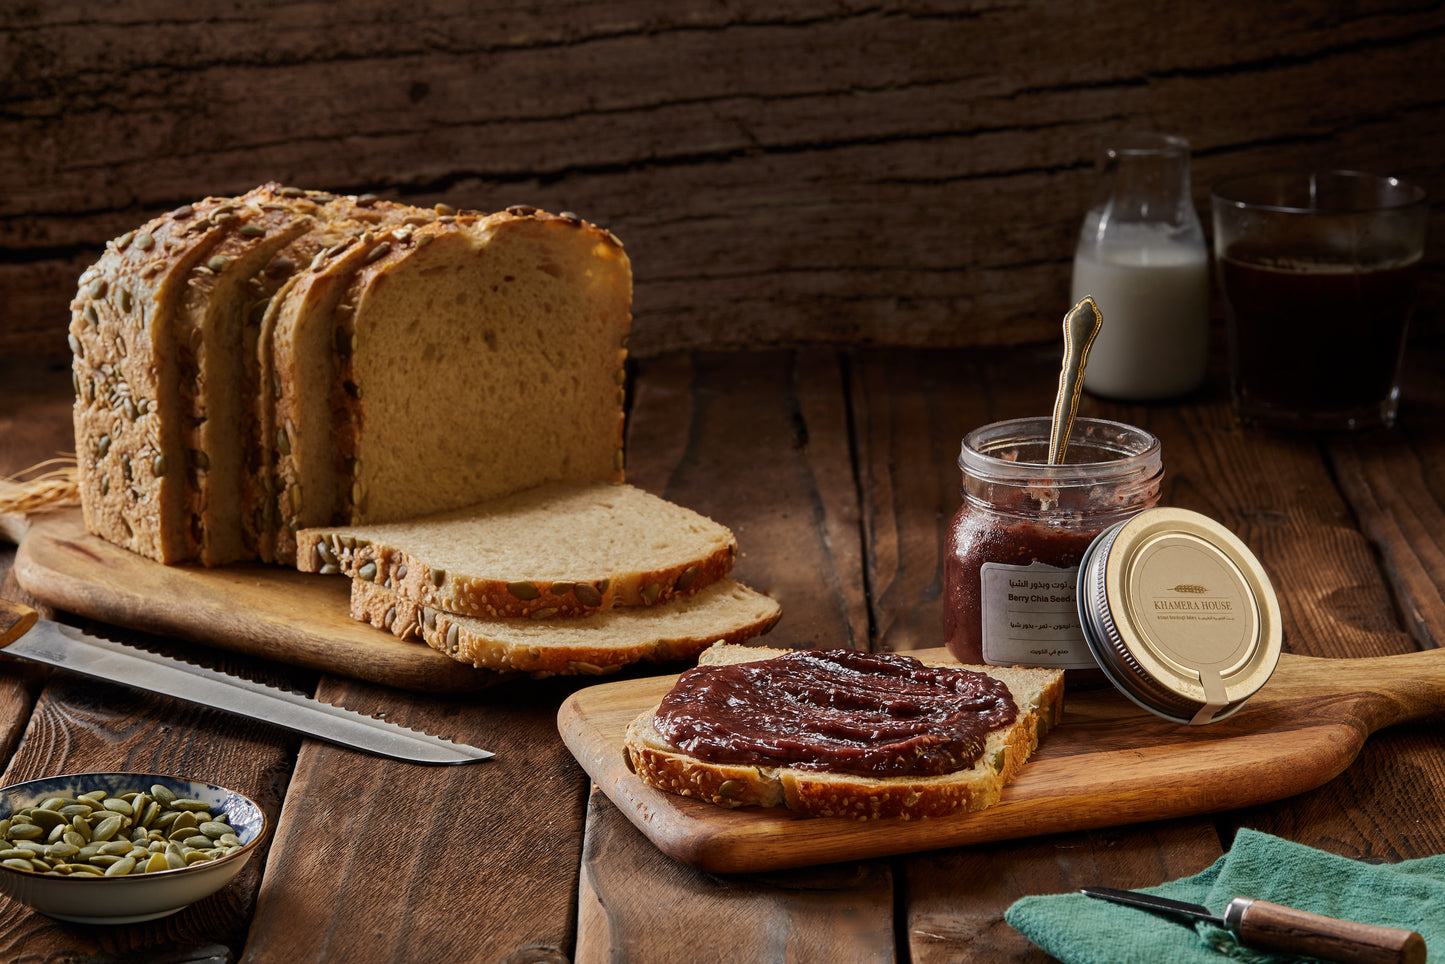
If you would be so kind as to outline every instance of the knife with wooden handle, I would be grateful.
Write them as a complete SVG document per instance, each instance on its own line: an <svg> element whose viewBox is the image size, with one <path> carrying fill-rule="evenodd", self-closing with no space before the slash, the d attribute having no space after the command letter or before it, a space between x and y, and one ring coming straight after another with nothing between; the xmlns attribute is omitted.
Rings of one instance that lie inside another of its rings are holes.
<svg viewBox="0 0 1445 964"><path fill-rule="evenodd" d="M72 627L39 618L34 609L0 598L0 651L123 685L181 699L276 725L304 735L406 762L430 764L458 764L490 759L494 753L406 728L295 693L133 647L95 637Z"/></svg>
<svg viewBox="0 0 1445 964"><path fill-rule="evenodd" d="M1085 895L1158 913L1186 922L1202 920L1233 932L1245 947L1311 957L1343 964L1426 964L1427 948L1421 935L1413 931L1337 919L1247 897L1235 897L1220 917L1204 906L1149 894L1111 888L1087 887L1081 890Z"/></svg>

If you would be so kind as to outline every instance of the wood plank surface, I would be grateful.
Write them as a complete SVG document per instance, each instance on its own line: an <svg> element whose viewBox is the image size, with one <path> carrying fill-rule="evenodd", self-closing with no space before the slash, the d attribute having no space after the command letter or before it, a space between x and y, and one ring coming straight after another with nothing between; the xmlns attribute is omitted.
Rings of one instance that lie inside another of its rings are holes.
<svg viewBox="0 0 1445 964"><path fill-rule="evenodd" d="M1337 520L1342 529L1358 528L1358 536L1351 535L1343 559L1307 544L1298 557L1281 562L1293 571L1311 574L1301 590L1317 620L1297 636L1295 645L1304 652L1319 644L1353 653L1437 649L1445 638L1445 609L1440 600L1445 581L1445 555L1441 548L1445 500L1440 473L1445 466L1445 377L1436 354L1426 351L1407 356L1400 426L1390 432L1333 438L1321 443L1325 462L1345 504ZM1445 771L1438 719L1392 728L1371 743L1356 765L1326 786L1290 801L1290 806L1247 810L1231 815L1222 828L1227 837L1235 826L1250 826L1354 858L1390 862L1445 852L1445 825L1418 816L1445 808Z"/></svg>
<svg viewBox="0 0 1445 964"><path fill-rule="evenodd" d="M776 646L868 648L869 630L860 562L862 556L842 373L835 353L815 351L765 351L745 353L698 353L648 361L639 365L629 419L627 476L632 483L702 513L731 528L740 544L734 577L779 601L782 619L762 642Z"/></svg>
<svg viewBox="0 0 1445 964"><path fill-rule="evenodd" d="M1445 431L1445 373L1432 353L1410 354L1403 381L1402 421L1398 431L1387 435L1333 440L1327 450L1333 472L1362 530L1379 553L1400 620L1421 648L1445 646ZM1361 605L1353 619L1357 622L1366 611Z"/></svg>
<svg viewBox="0 0 1445 964"><path fill-rule="evenodd" d="M533 961L674 961L681 941L733 926L732 947L697 940L693 960L1046 961L1002 918L1017 897L1096 884L1143 887L1204 869L1245 825L1356 858L1393 860L1444 852L1445 768L1437 717L1375 732L1340 775L1309 792L1220 814L1078 831L789 871L715 876L668 858L590 781L557 733L556 711L584 682L548 681L466 695L417 695L216 651L213 658L282 677L325 698L498 749L499 759L470 770L395 766L347 752L159 699L0 665L0 709L7 713L12 772L133 759L209 767L235 787L268 786L279 822L268 862L220 899L164 922L78 932L0 901L0 959L347 961L409 960L419 947L457 959ZM957 504L957 444L964 429L1001 416L1038 412L1051 396L1058 356L1047 346L998 352L827 351L681 355L640 359L629 414L629 471L634 481L732 525L741 543L738 577L783 599L785 619L768 641L785 645L849 644L904 649L937 645L939 527ZM1445 463L1438 353L1414 355L1400 428L1329 443L1243 431L1229 420L1218 369L1201 393L1178 402L1126 406L1086 399L1087 410L1149 427L1165 440L1166 501L1204 511L1237 529L1278 578L1290 650L1319 657L1372 657L1428 648L1441 638L1439 519ZM416 814L432 839L445 835L443 813L459 806L474 820L465 844L427 859L395 856L413 838L395 827L396 813ZM65 436L66 404L59 400L26 457ZM24 435L24 406L0 389L0 409ZM398 785L420 797L416 811L389 802ZM0 591L24 596L11 575Z"/></svg>
<svg viewBox="0 0 1445 964"><path fill-rule="evenodd" d="M400 764L309 742L302 747L280 820L247 947L247 962L461 960L548 962L567 961L575 934L577 876L581 858L587 781L556 735L555 708L577 682L568 679L518 680L479 694L448 696L411 694L328 676L318 688L317 696L418 729L445 728L459 739L496 752L494 760L448 768Z"/></svg>
<svg viewBox="0 0 1445 964"><path fill-rule="evenodd" d="M810 961L867 964L896 961L894 925L894 878L887 861L857 861L723 879L676 862L646 841L607 796L594 789L589 813L575 964L598 964L615 961L677 960L680 955L697 964L728 964L743 961Z"/></svg>
<svg viewBox="0 0 1445 964"><path fill-rule="evenodd" d="M579 213L614 230L627 244L638 276L635 351L644 356L682 349L811 343L922 346L1020 344L1050 339L1066 298L1075 237L1092 192L1099 139L1126 129L1170 129L1193 141L1195 206L1207 213L1209 185L1232 172L1320 163L1410 177L1445 197L1445 108L1438 95L1445 49L1445 13L1436 4L1278 5L1232 0L1159 12L1146 0L823 2L619 2L596 8L569 3L349 0L342 6L263 0L256 3L67 0L0 7L0 138L0 297L8 307L0 352L61 353L74 280L107 241L170 207L210 194L236 194L266 180L492 210L518 201ZM1425 301L1429 326L1440 331L1442 253L1431 251ZM1437 205L1432 234L1442 236L1445 214Z"/></svg>
<svg viewBox="0 0 1445 964"><path fill-rule="evenodd" d="M629 480L710 515L733 529L741 547L734 575L780 600L784 613L778 626L759 642L781 646L869 646L855 480L852 471L842 369L832 352L680 355L639 364L628 435ZM825 869L756 874L724 879L686 867L661 853L610 801L594 792L588 818L580 888L576 961L627 960L635 963L676 961L682 947L688 960L726 962L742 960L893 961L894 878L888 866L854 861Z"/></svg>

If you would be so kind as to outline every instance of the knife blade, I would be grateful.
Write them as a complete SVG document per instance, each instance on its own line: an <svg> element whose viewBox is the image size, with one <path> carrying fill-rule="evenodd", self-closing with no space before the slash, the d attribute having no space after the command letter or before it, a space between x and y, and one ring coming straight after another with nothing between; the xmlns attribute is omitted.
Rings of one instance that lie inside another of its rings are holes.
<svg viewBox="0 0 1445 964"><path fill-rule="evenodd" d="M1201 920L1230 931L1246 946L1283 953L1305 955L1346 964L1425 964L1427 947L1421 935L1414 931L1341 920L1251 898L1235 897L1220 916L1212 913L1207 907L1169 898L1114 888L1086 887L1080 891L1087 896L1154 912L1188 923Z"/></svg>
<svg viewBox="0 0 1445 964"><path fill-rule="evenodd" d="M428 764L460 764L490 759L494 753L403 727L300 694L94 636L72 627L39 618L34 609L0 598L0 651L104 680L214 708L272 724L308 736L401 761Z"/></svg>

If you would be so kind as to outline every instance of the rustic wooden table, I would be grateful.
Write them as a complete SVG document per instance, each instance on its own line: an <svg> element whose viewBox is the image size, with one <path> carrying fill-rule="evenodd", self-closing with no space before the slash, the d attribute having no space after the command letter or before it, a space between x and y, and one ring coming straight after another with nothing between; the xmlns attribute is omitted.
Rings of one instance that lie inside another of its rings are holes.
<svg viewBox="0 0 1445 964"><path fill-rule="evenodd" d="M434 769L384 761L174 701L0 660L0 737L7 783L48 773L120 768L198 774L254 795L277 821L267 852L224 891L165 920L109 928L62 924L0 899L0 959L63 961L742 961L1045 960L1002 918L1018 897L1093 884L1142 887L1204 869L1244 825L1351 857L1391 861L1445 852L1445 740L1438 717L1378 732L1343 774L1317 789L1271 804L1208 816L734 877L698 872L663 855L594 787L558 737L556 715L564 698L592 680L527 681L465 696L422 695L216 651L202 651L212 661L311 690L324 699L497 751L484 765ZM668 356L637 363L629 431L630 480L732 526L742 547L735 575L781 600L785 613L771 644L907 650L940 645L942 527L958 503L957 447L965 430L995 419L1048 411L1058 360L1052 348L990 352L812 351ZM1412 351L1402 422L1394 431L1352 438L1299 438L1245 430L1232 425L1217 376L1195 398L1143 407L1086 400L1085 411L1142 425L1163 438L1167 474L1163 503L1200 510L1229 526L1263 559L1280 594L1288 652L1327 657L1387 655L1437 646L1445 636L1445 390L1440 350ZM69 447L68 370L7 363L0 382L0 474L9 474ZM0 547L5 596L33 603L9 571L14 548Z"/></svg>

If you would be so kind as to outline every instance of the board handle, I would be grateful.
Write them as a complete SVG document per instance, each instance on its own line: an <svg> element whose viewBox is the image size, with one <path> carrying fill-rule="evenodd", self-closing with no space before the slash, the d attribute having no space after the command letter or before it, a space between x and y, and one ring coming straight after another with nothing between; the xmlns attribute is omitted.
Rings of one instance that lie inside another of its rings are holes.
<svg viewBox="0 0 1445 964"><path fill-rule="evenodd" d="M1368 734L1382 728L1427 717L1445 710L1445 647L1386 656L1336 658L1293 656L1288 665L1295 692L1301 695L1317 694L1322 701L1352 695L1363 696L1354 709Z"/></svg>
<svg viewBox="0 0 1445 964"><path fill-rule="evenodd" d="M1304 955L1345 964L1425 964L1427 953L1426 944L1420 934L1407 930L1336 919L1260 900L1236 898L1226 910L1224 918L1246 946L1296 955Z"/></svg>
<svg viewBox="0 0 1445 964"><path fill-rule="evenodd" d="M38 612L20 603L0 598L0 647L7 646L19 638L33 626L38 618Z"/></svg>

